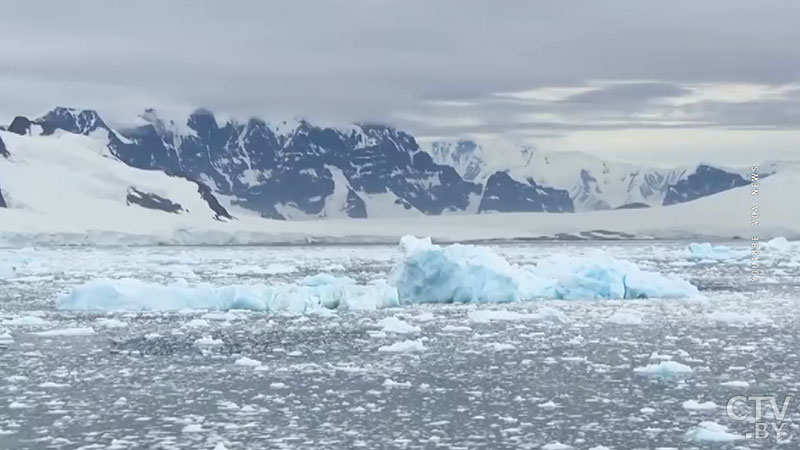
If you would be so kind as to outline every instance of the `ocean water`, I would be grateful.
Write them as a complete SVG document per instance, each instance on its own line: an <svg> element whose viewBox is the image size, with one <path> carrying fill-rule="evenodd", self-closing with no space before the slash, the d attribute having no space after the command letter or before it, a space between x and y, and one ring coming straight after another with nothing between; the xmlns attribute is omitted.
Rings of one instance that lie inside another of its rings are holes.
<svg viewBox="0 0 800 450"><path fill-rule="evenodd" d="M786 448L800 447L800 404L792 404L781 439L745 440L754 423L731 420L725 406L732 396L755 394L792 395L800 390L799 327L800 256L791 249L763 251L763 275L752 281L746 242L721 243L733 251L715 260L714 254L692 255L686 242L553 242L489 245L512 263L526 265L552 254L584 255L599 251L636 263L643 269L678 275L699 287L702 296L694 299L588 300L537 300L508 304L422 304L370 311L325 311L309 314L273 314L253 311L77 312L55 310L55 300L76 285L99 278L132 278L155 283L206 282L217 285L290 282L321 272L351 277L362 284L382 280L400 255L393 246L141 247L0 249L0 449L491 449Z"/></svg>

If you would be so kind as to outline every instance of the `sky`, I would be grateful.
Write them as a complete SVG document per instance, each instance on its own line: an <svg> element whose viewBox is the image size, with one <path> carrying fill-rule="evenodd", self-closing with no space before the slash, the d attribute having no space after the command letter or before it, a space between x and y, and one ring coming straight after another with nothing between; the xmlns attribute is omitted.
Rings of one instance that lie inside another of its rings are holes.
<svg viewBox="0 0 800 450"><path fill-rule="evenodd" d="M0 22L0 122L8 123L16 115L38 116L58 105L97 109L107 121L124 127L148 106L176 119L201 106L216 111L218 119L257 116L272 121L301 117L325 123L384 122L409 131L424 142L440 139L476 139L488 147L521 143L549 151L584 151L602 157L663 166L699 161L745 166L771 159L800 159L800 2L788 0L550 1L430 0L140 1L120 2L77 0L68 2L6 2Z"/></svg>

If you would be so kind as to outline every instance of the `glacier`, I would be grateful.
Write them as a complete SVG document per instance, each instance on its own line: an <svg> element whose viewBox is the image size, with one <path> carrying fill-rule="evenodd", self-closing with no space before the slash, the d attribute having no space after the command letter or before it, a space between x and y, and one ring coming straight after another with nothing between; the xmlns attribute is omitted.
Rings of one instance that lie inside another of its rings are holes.
<svg viewBox="0 0 800 450"><path fill-rule="evenodd" d="M370 310L420 303L503 303L542 299L582 300L589 299L686 298L698 295L697 287L675 276L641 270L636 264L600 253L580 257L556 255L543 258L534 265L515 266L487 247L456 244L443 247L432 243L430 239L405 236L400 241L402 257L388 274L388 279L358 285L355 279L322 273L300 279L297 283L236 285L218 286L206 283L191 285L184 281L168 285L155 284L133 279L99 279L77 286L56 301L57 308L63 310L179 310L183 309L226 310L238 309L273 312L303 313L322 310Z"/></svg>

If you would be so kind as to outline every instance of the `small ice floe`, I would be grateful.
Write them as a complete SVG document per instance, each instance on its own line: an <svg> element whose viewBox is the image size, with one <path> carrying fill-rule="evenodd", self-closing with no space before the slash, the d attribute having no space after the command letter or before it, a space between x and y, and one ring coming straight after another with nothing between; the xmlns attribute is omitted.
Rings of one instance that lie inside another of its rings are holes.
<svg viewBox="0 0 800 450"><path fill-rule="evenodd" d="M719 385L726 387L737 388L748 388L750 384L746 381L738 380L734 380L732 381L723 382Z"/></svg>
<svg viewBox="0 0 800 450"><path fill-rule="evenodd" d="M444 332L467 332L472 331L472 327L467 326L447 325L442 328L443 333Z"/></svg>
<svg viewBox="0 0 800 450"><path fill-rule="evenodd" d="M387 317L377 322L378 326L382 327L382 331L387 333L410 334L421 333L421 328L411 324L397 317L391 316L393 317Z"/></svg>
<svg viewBox="0 0 800 450"><path fill-rule="evenodd" d="M9 345L13 343L14 341L13 336L8 332L0 330L0 345Z"/></svg>
<svg viewBox="0 0 800 450"><path fill-rule="evenodd" d="M111 405L116 406L124 406L128 404L128 399L127 401L126 397L120 397Z"/></svg>
<svg viewBox="0 0 800 450"><path fill-rule="evenodd" d="M235 360L234 364L238 366L253 367L258 367L262 365L260 361L246 357L242 357Z"/></svg>
<svg viewBox="0 0 800 450"><path fill-rule="evenodd" d="M275 389L285 389L289 387L284 383L280 382L279 382L274 382L270 384L270 388Z"/></svg>
<svg viewBox="0 0 800 450"><path fill-rule="evenodd" d="M709 243L691 243L688 247L689 258L695 260L734 260L746 257L750 253L745 249L735 249L725 246L714 246Z"/></svg>
<svg viewBox="0 0 800 450"><path fill-rule="evenodd" d="M506 343L493 343L488 345L493 351L498 352L509 351L516 350L516 347L514 345Z"/></svg>
<svg viewBox="0 0 800 450"><path fill-rule="evenodd" d="M23 402L15 401L11 401L8 406L9 409L27 409L31 408L31 405Z"/></svg>
<svg viewBox="0 0 800 450"><path fill-rule="evenodd" d="M650 354L649 359L653 360L662 361L668 361L673 359L673 356L669 355L659 354L657 351Z"/></svg>
<svg viewBox="0 0 800 450"><path fill-rule="evenodd" d="M204 431L201 424L187 424L181 429L182 433L197 433L202 432Z"/></svg>
<svg viewBox="0 0 800 450"><path fill-rule="evenodd" d="M207 320L203 319L194 319L187 322L185 323L180 327L185 328L201 328L210 326L209 322Z"/></svg>
<svg viewBox="0 0 800 450"><path fill-rule="evenodd" d="M729 442L741 440L745 437L739 435L733 434L729 432L727 427L710 421L703 421L686 433L686 438L691 441L700 442Z"/></svg>
<svg viewBox="0 0 800 450"><path fill-rule="evenodd" d="M468 312L468 319L473 322L480 323L486 323L494 321L516 321L539 320L551 320L559 322L566 322L566 316L559 310L554 308L547 307L539 309L537 313L524 313L502 309L494 309L476 310Z"/></svg>
<svg viewBox="0 0 800 450"><path fill-rule="evenodd" d="M427 347L423 344L422 340L405 340L388 345L379 347L378 351L388 353L404 353L423 352L427 350Z"/></svg>
<svg viewBox="0 0 800 450"><path fill-rule="evenodd" d="M544 403L537 405L541 408L546 409L556 409L561 407L557 404L551 400Z"/></svg>
<svg viewBox="0 0 800 450"><path fill-rule="evenodd" d="M43 388L55 388L55 389L68 387L70 385L66 384L51 382L43 382L38 385L38 387Z"/></svg>
<svg viewBox="0 0 800 450"><path fill-rule="evenodd" d="M3 321L1 325L10 326L46 326L50 325L50 322L40 317L34 316L23 316Z"/></svg>
<svg viewBox="0 0 800 450"><path fill-rule="evenodd" d="M793 250L796 246L800 246L800 242L795 241L791 242L783 237L776 237L766 242L762 243L762 247L766 249L780 251L789 251Z"/></svg>
<svg viewBox="0 0 800 450"><path fill-rule="evenodd" d="M700 402L693 400L687 400L682 403L683 408L689 411L710 411L718 409L718 405L712 401Z"/></svg>
<svg viewBox="0 0 800 450"><path fill-rule="evenodd" d="M224 345L224 341L220 339L215 339L210 336L204 336L193 341L195 346L204 347L219 346Z"/></svg>
<svg viewBox="0 0 800 450"><path fill-rule="evenodd" d="M681 375L689 374L693 373L693 369L686 365L673 361L662 361L657 364L650 364L643 367L634 368L634 373L644 375L664 376Z"/></svg>
<svg viewBox="0 0 800 450"><path fill-rule="evenodd" d="M736 326L744 326L756 323L762 322L766 319L761 315L748 312L734 311L717 311L705 316L710 320L719 323Z"/></svg>
<svg viewBox="0 0 800 450"><path fill-rule="evenodd" d="M110 318L99 318L95 320L95 325L99 327L106 328L124 328L128 326L127 323L118 319Z"/></svg>
<svg viewBox="0 0 800 450"><path fill-rule="evenodd" d="M200 318L205 320L216 321L233 321L238 320L242 318L240 315L231 311L225 311L221 312L215 311L203 314Z"/></svg>
<svg viewBox="0 0 800 450"><path fill-rule="evenodd" d="M640 325L644 323L643 317L639 314L634 312L618 311L607 318L606 322L619 325Z"/></svg>
<svg viewBox="0 0 800 450"><path fill-rule="evenodd" d="M570 450L574 449L574 447L566 444L561 443L556 441L557 442L552 442L542 446L542 450Z"/></svg>
<svg viewBox="0 0 800 450"><path fill-rule="evenodd" d="M73 328L68 328L56 329L33 333L38 336L47 337L63 337L84 336L95 335L95 330L90 327L75 327Z"/></svg>
<svg viewBox="0 0 800 450"><path fill-rule="evenodd" d="M385 387L394 388L407 388L411 387L411 383L409 382L397 382L389 378L386 378L382 385Z"/></svg>

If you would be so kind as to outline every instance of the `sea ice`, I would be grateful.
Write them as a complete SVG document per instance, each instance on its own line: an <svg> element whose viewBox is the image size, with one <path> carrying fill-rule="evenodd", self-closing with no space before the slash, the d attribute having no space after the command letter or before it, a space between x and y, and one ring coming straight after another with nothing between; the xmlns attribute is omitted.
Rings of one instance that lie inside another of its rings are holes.
<svg viewBox="0 0 800 450"><path fill-rule="evenodd" d="M94 335L95 333L94 329L90 327L77 327L71 328L56 329L33 333L36 335L46 337L54 337L85 336Z"/></svg>
<svg viewBox="0 0 800 450"><path fill-rule="evenodd" d="M377 325L382 327L382 331L386 332L406 334L421 333L421 328L411 324L396 317L388 317L378 321Z"/></svg>

